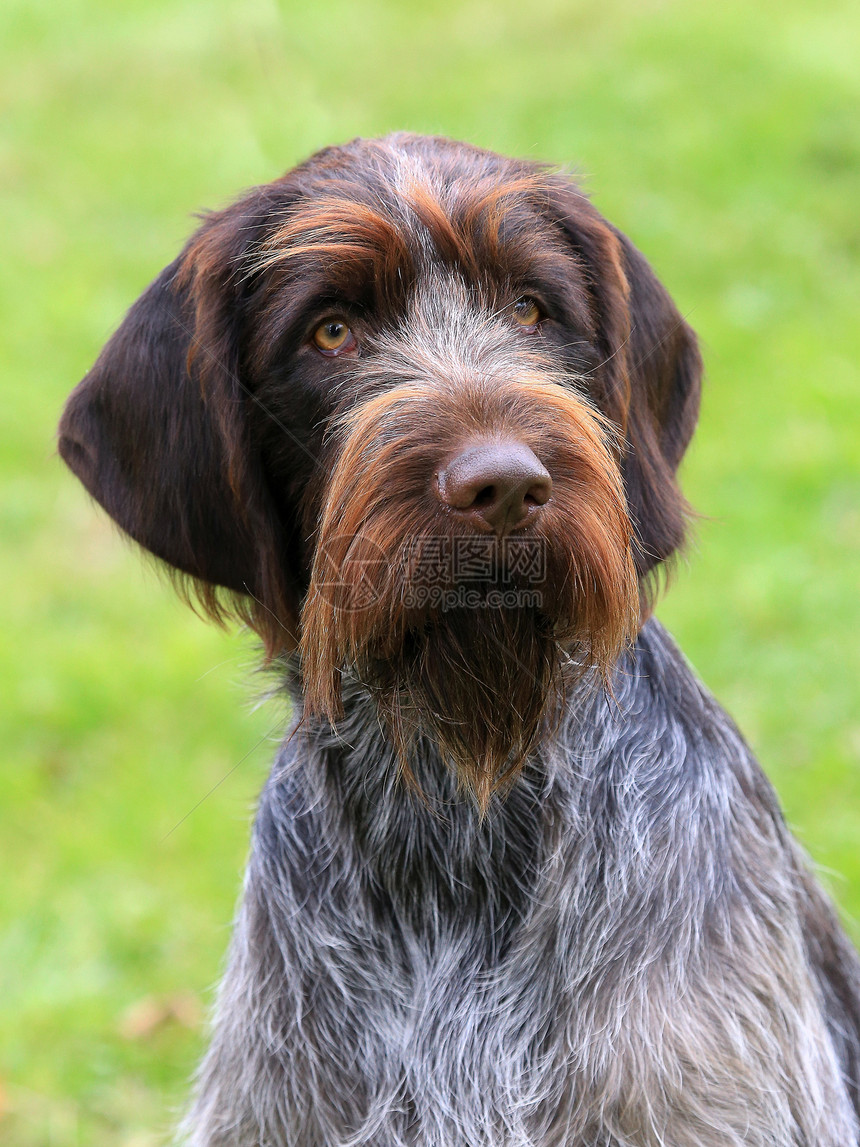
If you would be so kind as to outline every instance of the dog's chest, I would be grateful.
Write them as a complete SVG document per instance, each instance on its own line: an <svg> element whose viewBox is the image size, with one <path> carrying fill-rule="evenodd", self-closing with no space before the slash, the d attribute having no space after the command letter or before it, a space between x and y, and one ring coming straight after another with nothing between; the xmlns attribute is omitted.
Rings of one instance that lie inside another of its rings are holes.
<svg viewBox="0 0 860 1147"><path fill-rule="evenodd" d="M398 785L395 763L366 713L340 727L338 740L295 736L264 792L218 1034L204 1070L239 1078L247 1089L248 1131L266 1126L272 1147L454 1147L599 1147L837 1145L850 1142L851 1116L838 1096L838 1074L809 977L782 832L764 785L727 719L705 698L680 662L646 660L644 646L637 673L620 678L612 705L596 697L562 728L553 765L531 767L483 823L457 794L431 750L424 748L426 806ZM808 1094L813 1115L802 1124L780 1096L784 1077ZM715 1109L714 1094L731 1097Z"/></svg>
<svg viewBox="0 0 860 1147"><path fill-rule="evenodd" d="M269 843L256 854L266 856L266 927L274 933L284 971L282 1037L294 1050L285 1058L295 1076L290 1088L299 1097L315 1092L318 1100L306 1114L322 1143L338 1142L348 1129L365 1128L366 1142L416 1144L486 1140L503 1109L524 1110L551 1101L564 1074L547 1070L551 1059L563 1059L563 1018L555 999L559 989L559 924L546 883L554 867L547 854L560 813L541 773L533 769L483 824L447 780L435 792L434 808L402 790L381 792L383 769L347 776L337 768L338 801L323 812L321 794L309 798L289 781L269 788L257 824ZM528 1119L518 1115L523 1130L497 1141L519 1143Z"/></svg>

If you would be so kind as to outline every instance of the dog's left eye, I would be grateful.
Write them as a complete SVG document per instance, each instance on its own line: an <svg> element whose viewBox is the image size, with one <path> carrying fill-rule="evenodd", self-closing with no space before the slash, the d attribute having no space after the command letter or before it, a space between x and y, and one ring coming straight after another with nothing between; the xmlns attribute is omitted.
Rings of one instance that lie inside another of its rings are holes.
<svg viewBox="0 0 860 1147"><path fill-rule="evenodd" d="M312 339L315 346L322 354L331 356L340 354L353 349L357 346L354 334L344 320L336 316L325 320L313 332Z"/></svg>
<svg viewBox="0 0 860 1147"><path fill-rule="evenodd" d="M512 314L517 324L526 329L534 329L543 317L541 310L535 299L529 296L524 296L515 303L512 309Z"/></svg>

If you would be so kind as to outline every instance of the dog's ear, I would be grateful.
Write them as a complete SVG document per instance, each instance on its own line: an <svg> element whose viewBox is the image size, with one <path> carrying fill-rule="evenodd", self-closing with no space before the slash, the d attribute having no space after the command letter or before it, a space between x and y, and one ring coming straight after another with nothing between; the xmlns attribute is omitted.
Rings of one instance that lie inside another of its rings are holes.
<svg viewBox="0 0 860 1147"><path fill-rule="evenodd" d="M243 274L245 257L258 239L271 212L262 192L208 218L183 252L143 293L68 401L59 428L59 452L67 464L124 531L176 571L182 588L192 588L206 612L217 619L236 614L260 632L271 654L295 644L298 607L296 588L290 584L281 524L268 491L260 459L254 452L248 413L253 397L242 379L242 324L252 288Z"/></svg>
<svg viewBox="0 0 860 1147"><path fill-rule="evenodd" d="M639 251L598 213L588 200L570 184L565 184L555 202L561 204L561 223L580 260L591 296L600 362L592 382L597 402L624 432L622 467L629 512L634 529L634 556L640 579L671 557L683 543L690 511L677 485L676 471L696 426L703 368L695 336Z"/></svg>
<svg viewBox="0 0 860 1147"><path fill-rule="evenodd" d="M630 387L623 472L629 507L638 538L637 568L642 575L667 559L683 544L690 511L677 485L676 472L694 431L698 417L702 376L702 362L695 334L680 314L643 256L625 236L615 233L622 252L622 264L629 287L629 339L624 356Z"/></svg>

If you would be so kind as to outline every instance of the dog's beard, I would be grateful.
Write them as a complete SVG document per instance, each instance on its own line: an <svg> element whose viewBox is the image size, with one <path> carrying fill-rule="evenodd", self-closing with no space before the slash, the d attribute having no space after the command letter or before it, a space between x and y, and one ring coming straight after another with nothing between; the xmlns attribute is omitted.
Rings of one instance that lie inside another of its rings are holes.
<svg viewBox="0 0 860 1147"><path fill-rule="evenodd" d="M555 719L562 691L560 677L562 654L549 622L536 609L525 607L509 609L489 607L447 609L408 634L394 657L367 661L356 669L373 694L380 714L395 745L405 776L413 781L409 752L419 736L436 743L463 786L471 791L483 813L493 793L513 782L545 727Z"/></svg>
<svg viewBox="0 0 860 1147"><path fill-rule="evenodd" d="M441 452L462 437L462 406L441 404L438 388L401 387L379 396L356 409L345 428L348 432L336 458L318 534L316 555L302 618L301 651L307 713L322 713L336 723L342 712L341 675L348 670L372 692L407 779L416 738L423 736L435 741L459 779L485 811L493 793L513 782L537 741L556 718L568 677L591 670L604 679L637 626L638 594L630 550L630 527L618 468L605 444L603 424L579 399L549 386L519 384L516 433L552 458L553 497L525 538L541 547L540 584L511 568L505 547L487 583L464 585L453 570L445 570L437 587L446 597L441 606L429 595L414 603L415 572L409 561L410 547L428 540L456 543L458 536L426 487ZM491 401L503 405L506 391L498 386ZM467 589L470 600L461 605L456 593ZM507 592L525 592L510 605ZM481 426L487 420L485 398Z"/></svg>
<svg viewBox="0 0 860 1147"><path fill-rule="evenodd" d="M435 743L463 787L473 795L483 816L494 793L512 785L537 742L555 727L567 687L586 672L601 682L632 631L632 601L628 613L615 612L619 602L603 582L594 582L586 594L587 575L576 568L568 548L547 551L547 577L537 592L507 578L477 586L450 586L439 591L456 602L452 607L412 604L413 590L398 557L376 558L377 546L365 534L356 540L335 534L328 543L329 573L317 567L303 614L302 650L306 711L326 714L335 724L342 713L342 676L345 671L370 691L408 783L419 785L410 763L420 738ZM512 596L524 604L498 605Z"/></svg>

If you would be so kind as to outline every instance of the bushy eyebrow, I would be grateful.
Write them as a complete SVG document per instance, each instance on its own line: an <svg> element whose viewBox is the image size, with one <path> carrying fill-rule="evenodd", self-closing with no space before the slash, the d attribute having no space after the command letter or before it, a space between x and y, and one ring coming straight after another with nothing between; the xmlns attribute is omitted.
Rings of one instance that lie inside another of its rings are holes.
<svg viewBox="0 0 860 1147"><path fill-rule="evenodd" d="M252 271L267 272L308 298L315 293L357 302L360 297L376 306L400 302L428 262L441 261L457 269L469 281L493 298L516 290L540 294L554 316L587 330L592 326L588 294L578 258L549 217L546 177L539 171L505 179L485 176L470 187L459 181L440 189L416 177L400 181L395 193L390 181L380 176L375 190L363 184L359 198L351 187L330 179L317 197L303 199L270 232L258 252Z"/></svg>

